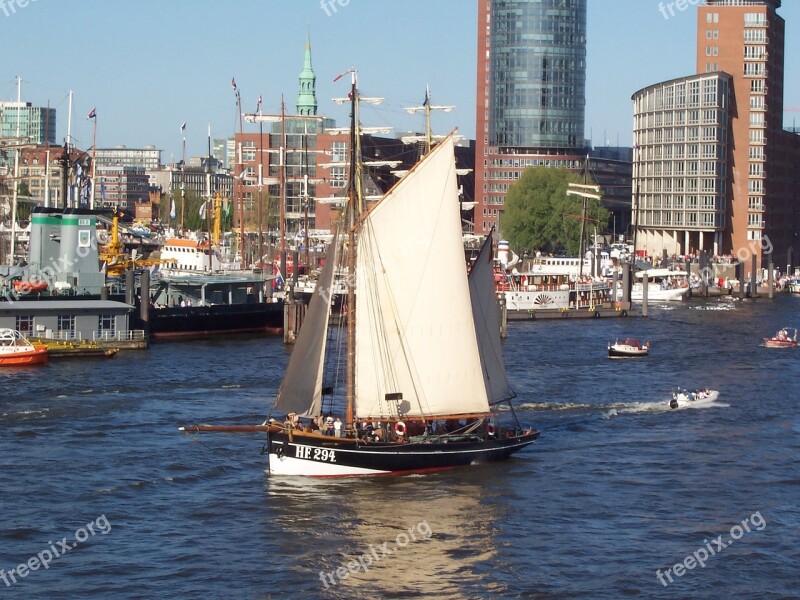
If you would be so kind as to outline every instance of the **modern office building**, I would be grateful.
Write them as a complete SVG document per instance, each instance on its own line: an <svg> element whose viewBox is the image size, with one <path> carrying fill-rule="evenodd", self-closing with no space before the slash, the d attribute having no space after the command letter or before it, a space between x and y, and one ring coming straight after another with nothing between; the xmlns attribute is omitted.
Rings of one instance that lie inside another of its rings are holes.
<svg viewBox="0 0 800 600"><path fill-rule="evenodd" d="M693 254L696 249L707 249L717 255L725 245L723 237L731 216L728 206L732 191L727 177L731 147L728 139L732 114L732 77L725 73L714 72L686 77L652 85L634 94L634 217L637 224L636 247L647 251L647 255L676 254Z"/></svg>
<svg viewBox="0 0 800 600"><path fill-rule="evenodd" d="M800 136L783 129L784 57L785 20L777 13L781 0L709 0L698 8L696 76L650 86L633 95L636 142L634 176L634 213L638 221L637 248L653 254L691 254L703 250L714 254L733 255L750 265L749 257L772 251L777 265L795 262L800 248L800 176L797 169L800 158ZM690 185L689 169L699 170L697 197L688 188L677 190L676 185ZM681 142L665 138L685 128L675 122L678 118L686 119L685 135L693 137ZM679 107L676 94L686 84L686 107ZM687 203L698 203L697 209Z"/></svg>
<svg viewBox="0 0 800 600"><path fill-rule="evenodd" d="M235 141L233 137L229 138L213 138L213 148L212 152L213 156L223 168L230 169L235 162Z"/></svg>
<svg viewBox="0 0 800 600"><path fill-rule="evenodd" d="M534 166L561 167L578 171L584 166L589 150L584 138L586 59L586 0L478 0L478 30L475 189L474 229L476 233L487 233L496 223L503 210L506 192L526 168Z"/></svg>
<svg viewBox="0 0 800 600"><path fill-rule="evenodd" d="M0 138L16 137L19 120L19 137L28 138L29 143L38 145L55 144L56 138L56 108L35 107L29 102L0 102Z"/></svg>
<svg viewBox="0 0 800 600"><path fill-rule="evenodd" d="M95 193L95 207L116 208L128 211L131 215L135 214L137 204L149 203L149 188L148 177L143 167L118 166L97 166L96 170Z"/></svg>
<svg viewBox="0 0 800 600"><path fill-rule="evenodd" d="M147 170L153 170L158 169L161 165L161 155L162 151L152 146L146 146L143 148L128 148L125 146L121 145L110 148L97 148L94 153L97 166L125 167L140 168Z"/></svg>

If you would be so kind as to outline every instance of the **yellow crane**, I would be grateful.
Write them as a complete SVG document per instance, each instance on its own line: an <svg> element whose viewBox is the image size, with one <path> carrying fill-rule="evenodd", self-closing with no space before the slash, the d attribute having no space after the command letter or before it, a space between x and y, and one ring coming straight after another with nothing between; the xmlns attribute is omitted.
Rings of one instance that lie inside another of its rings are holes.
<svg viewBox="0 0 800 600"><path fill-rule="evenodd" d="M119 237L119 213L115 212L112 217L111 222L110 238L106 243L99 248L99 257L100 261L105 263L105 271L107 276L119 276L123 274L125 270L140 267L149 267L161 264L165 262L157 259L134 257L125 252L125 248Z"/></svg>

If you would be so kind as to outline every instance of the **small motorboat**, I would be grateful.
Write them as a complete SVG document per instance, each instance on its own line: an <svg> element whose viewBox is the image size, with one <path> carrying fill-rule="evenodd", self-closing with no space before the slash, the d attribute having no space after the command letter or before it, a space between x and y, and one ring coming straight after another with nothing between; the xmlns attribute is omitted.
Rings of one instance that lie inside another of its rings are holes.
<svg viewBox="0 0 800 600"><path fill-rule="evenodd" d="M690 391L683 389L672 393L672 397L668 404L670 409L689 408L698 408L715 402L719 396L719 391L706 389Z"/></svg>
<svg viewBox="0 0 800 600"><path fill-rule="evenodd" d="M12 366L42 364L47 362L48 358L48 349L44 346L38 346L33 344L29 341L19 332L15 330L6 328L0 329L0 366Z"/></svg>
<svg viewBox="0 0 800 600"><path fill-rule="evenodd" d="M644 344L640 344L638 340L631 338L627 338L621 342L617 339L613 344L609 342L608 347L608 354L609 358L622 358L648 356L651 344L649 340Z"/></svg>
<svg viewBox="0 0 800 600"><path fill-rule="evenodd" d="M798 346L797 333L797 329L786 327L779 330L772 338L763 338L763 346L769 348L792 348Z"/></svg>

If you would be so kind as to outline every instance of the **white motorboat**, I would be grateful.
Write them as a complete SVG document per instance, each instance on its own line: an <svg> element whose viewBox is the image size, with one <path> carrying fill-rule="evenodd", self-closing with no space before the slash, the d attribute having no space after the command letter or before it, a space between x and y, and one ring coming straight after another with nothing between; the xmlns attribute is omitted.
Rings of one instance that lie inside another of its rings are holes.
<svg viewBox="0 0 800 600"><path fill-rule="evenodd" d="M632 285L631 294L631 301L643 302L643 289L645 272L647 275L647 288L648 302L672 302L685 300L690 290L687 280L687 271L674 271L667 269L652 269L645 271L640 271L635 274L636 282ZM622 298L620 289L618 293L618 299Z"/></svg>
<svg viewBox="0 0 800 600"><path fill-rule="evenodd" d="M616 340L613 344L609 342L608 347L608 354L609 358L622 358L648 356L651 344L649 340L644 344L640 344L638 340L633 338L627 338L622 341Z"/></svg>
<svg viewBox="0 0 800 600"><path fill-rule="evenodd" d="M672 392L672 397L668 405L670 409L693 408L697 408L709 405L715 402L719 396L719 392L715 390L711 390L707 389L690 391L684 389Z"/></svg>

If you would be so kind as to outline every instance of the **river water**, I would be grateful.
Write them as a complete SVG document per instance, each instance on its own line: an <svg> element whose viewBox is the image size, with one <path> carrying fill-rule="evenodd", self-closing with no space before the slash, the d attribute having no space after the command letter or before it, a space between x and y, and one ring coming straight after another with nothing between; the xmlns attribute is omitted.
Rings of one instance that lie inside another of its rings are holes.
<svg viewBox="0 0 800 600"><path fill-rule="evenodd" d="M652 309L649 318L512 323L504 348L521 420L542 430L540 441L507 462L431 475L325 481L269 478L259 436L220 434L185 437L176 427L196 422L260 423L279 384L289 353L278 338L153 344L149 351L121 353L113 360L55 361L41 368L0 370L0 598L585 598L653 597L658 598L798 597L800 593L800 384L800 350L765 350L758 342L784 325L800 326L800 298L781 296L772 301L713 300ZM677 386L718 388L722 395L714 408L669 411L665 402ZM651 356L640 360L608 361L606 341L629 336L653 340Z"/></svg>

